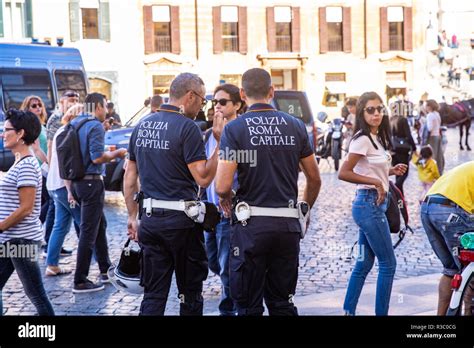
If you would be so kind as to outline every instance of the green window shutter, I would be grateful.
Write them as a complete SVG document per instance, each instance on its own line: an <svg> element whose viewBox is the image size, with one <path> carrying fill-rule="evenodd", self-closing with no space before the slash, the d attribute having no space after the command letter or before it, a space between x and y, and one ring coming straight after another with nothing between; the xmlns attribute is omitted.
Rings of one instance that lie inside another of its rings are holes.
<svg viewBox="0 0 474 348"><path fill-rule="evenodd" d="M3 15L3 2L4 1L0 0L0 37L4 37L4 32Z"/></svg>
<svg viewBox="0 0 474 348"><path fill-rule="evenodd" d="M70 30L70 38L71 42L77 41L80 40L80 9L79 0L70 0L69 4L69 8Z"/></svg>
<svg viewBox="0 0 474 348"><path fill-rule="evenodd" d="M32 6L32 0L25 0L25 36L29 38L33 38L33 25Z"/></svg>
<svg viewBox="0 0 474 348"><path fill-rule="evenodd" d="M110 42L110 15L109 2L107 1L100 1L99 10L99 16L100 20L99 27L99 35L100 39L105 41Z"/></svg>

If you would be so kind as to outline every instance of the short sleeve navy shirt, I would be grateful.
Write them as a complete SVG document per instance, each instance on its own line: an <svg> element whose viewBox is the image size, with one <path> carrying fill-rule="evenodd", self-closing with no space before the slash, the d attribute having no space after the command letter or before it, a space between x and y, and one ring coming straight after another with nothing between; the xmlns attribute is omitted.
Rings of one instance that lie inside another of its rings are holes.
<svg viewBox="0 0 474 348"><path fill-rule="evenodd" d="M142 190L146 198L170 201L193 200L197 199L197 185L189 169L188 164L198 161L207 159L200 129L192 120L180 113L178 108L170 105L162 105L159 112L149 115L137 124L131 136L129 147L129 160L136 161Z"/></svg>
<svg viewBox="0 0 474 348"><path fill-rule="evenodd" d="M300 120L283 112L277 111L269 104L254 104L249 108L248 112L226 125L221 139L220 150L220 159L237 162L239 188L237 192L237 200L247 202L250 206L269 207L288 207L292 202L296 205L298 194L298 177L300 160L313 154L305 126Z"/></svg>

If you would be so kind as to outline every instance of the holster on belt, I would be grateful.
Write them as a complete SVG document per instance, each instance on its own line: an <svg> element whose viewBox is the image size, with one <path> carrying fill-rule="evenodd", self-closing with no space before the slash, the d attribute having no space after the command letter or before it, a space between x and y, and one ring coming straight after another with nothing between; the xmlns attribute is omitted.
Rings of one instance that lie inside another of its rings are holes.
<svg viewBox="0 0 474 348"><path fill-rule="evenodd" d="M141 191L134 194L134 200L138 205L138 220L142 220L141 219L143 213L143 209L144 193Z"/></svg>

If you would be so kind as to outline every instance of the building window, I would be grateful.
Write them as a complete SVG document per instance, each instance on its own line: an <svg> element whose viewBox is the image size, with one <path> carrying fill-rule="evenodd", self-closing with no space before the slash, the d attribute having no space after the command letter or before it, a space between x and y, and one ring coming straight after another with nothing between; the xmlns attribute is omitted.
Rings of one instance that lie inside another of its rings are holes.
<svg viewBox="0 0 474 348"><path fill-rule="evenodd" d="M343 51L343 18L342 7L326 7L326 15L328 35L328 51Z"/></svg>
<svg viewBox="0 0 474 348"><path fill-rule="evenodd" d="M98 8L81 8L82 22L82 35L83 39L99 39L99 31L98 24L99 26L98 13Z"/></svg>
<svg viewBox="0 0 474 348"><path fill-rule="evenodd" d="M0 1L0 37L5 37L10 39L17 40L28 37L32 37L32 4L31 0L7 0L3 2L4 4L4 8L2 8L2 1ZM2 23L2 11L3 13L3 26Z"/></svg>
<svg viewBox="0 0 474 348"><path fill-rule="evenodd" d="M153 6L152 9L153 20L154 34L154 52L171 52L171 31L170 6Z"/></svg>
<svg viewBox="0 0 474 348"><path fill-rule="evenodd" d="M241 86L241 83L242 75L236 74L221 74L220 77L220 84L232 84L236 86Z"/></svg>
<svg viewBox="0 0 474 348"><path fill-rule="evenodd" d="M169 88L172 82L175 77L175 75L154 75L153 78L153 95L160 94L165 94L169 93Z"/></svg>
<svg viewBox="0 0 474 348"><path fill-rule="evenodd" d="M325 90L323 98L323 105L329 107L333 107L342 106L346 97L346 73L325 73Z"/></svg>
<svg viewBox="0 0 474 348"><path fill-rule="evenodd" d="M238 6L221 6L221 15L222 45L223 51L228 52L238 52L239 48L238 43Z"/></svg>
<svg viewBox="0 0 474 348"><path fill-rule="evenodd" d="M72 42L84 39L88 39L110 41L109 3L108 0L69 0L70 36Z"/></svg>
<svg viewBox="0 0 474 348"><path fill-rule="evenodd" d="M292 41L291 24L292 18L291 11L291 7L280 7L278 6L274 8L275 18L276 47L276 51L285 52L292 52Z"/></svg>
<svg viewBox="0 0 474 348"><path fill-rule="evenodd" d="M403 7L387 7L387 19L389 27L389 50L404 50L404 14Z"/></svg>

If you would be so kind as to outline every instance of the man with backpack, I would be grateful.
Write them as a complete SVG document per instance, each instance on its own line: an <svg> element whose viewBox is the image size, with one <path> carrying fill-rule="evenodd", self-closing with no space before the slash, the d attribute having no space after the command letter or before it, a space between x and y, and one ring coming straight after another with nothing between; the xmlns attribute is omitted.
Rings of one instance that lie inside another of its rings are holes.
<svg viewBox="0 0 474 348"><path fill-rule="evenodd" d="M97 243L97 259L101 274L106 274L110 263L105 232L105 228L98 228L105 223L103 213L105 190L102 175L104 171L104 163L109 162L116 158L124 158L127 151L124 148L109 152L104 152L104 142L105 132L102 125L106 115L106 101L104 95L97 93L93 93L86 96L84 112L69 124L76 129L79 148L79 153L74 149L69 149L72 159L69 168L70 177L62 178L72 180L72 191L74 196L81 208L81 221L73 293L86 293L104 289L104 285L100 283L95 283L87 279L94 247ZM57 147L59 160L63 168L59 167L61 172L65 165L61 160L61 145L59 141ZM82 157L82 162L77 160ZM83 163L83 168L79 165Z"/></svg>

